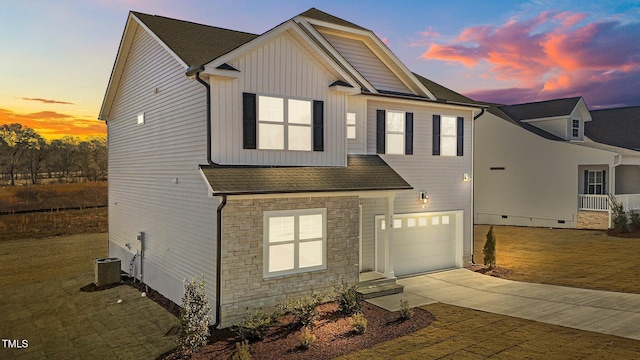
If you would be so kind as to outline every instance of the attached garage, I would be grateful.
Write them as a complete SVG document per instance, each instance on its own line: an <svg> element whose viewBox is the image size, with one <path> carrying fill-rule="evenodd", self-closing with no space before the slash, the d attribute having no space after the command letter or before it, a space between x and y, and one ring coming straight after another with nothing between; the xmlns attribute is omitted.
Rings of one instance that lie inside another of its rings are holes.
<svg viewBox="0 0 640 360"><path fill-rule="evenodd" d="M392 242L393 266L395 275L400 276L462 266L463 226L463 211L450 211L448 212L435 212L404 214L394 214L393 219L393 237ZM383 216L375 216L376 269L381 269L384 265L384 256L385 241L388 235L388 227Z"/></svg>

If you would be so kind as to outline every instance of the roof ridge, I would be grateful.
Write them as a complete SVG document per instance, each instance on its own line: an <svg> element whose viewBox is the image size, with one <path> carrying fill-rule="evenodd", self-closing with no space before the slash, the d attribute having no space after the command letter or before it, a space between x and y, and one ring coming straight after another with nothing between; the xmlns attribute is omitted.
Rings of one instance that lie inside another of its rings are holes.
<svg viewBox="0 0 640 360"><path fill-rule="evenodd" d="M139 18L138 14L139 15L147 16L150 17L161 18L166 20L201 26L213 29L225 30L248 35L252 35L256 36L261 35L249 32L232 29L215 26L210 25L186 20L178 19L160 15L154 15L135 11L131 10L133 11L129 12L135 15Z"/></svg>
<svg viewBox="0 0 640 360"><path fill-rule="evenodd" d="M502 104L496 104L500 107L511 106L530 105L544 103L550 102L554 102L566 100L571 100L575 99L577 100L583 97L581 96L577 96L573 97L569 97L553 99L537 101L525 103L511 104L512 105Z"/></svg>

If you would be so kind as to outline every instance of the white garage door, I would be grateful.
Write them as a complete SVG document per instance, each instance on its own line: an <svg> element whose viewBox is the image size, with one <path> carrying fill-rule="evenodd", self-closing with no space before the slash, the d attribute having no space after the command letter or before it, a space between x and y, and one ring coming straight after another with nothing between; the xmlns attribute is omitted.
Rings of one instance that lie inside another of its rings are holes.
<svg viewBox="0 0 640 360"><path fill-rule="evenodd" d="M462 244L462 212L449 212L445 213L431 213L397 214L393 216L393 254L395 275L399 276L455 267L458 265L457 257L461 257L460 251ZM384 271L384 246L388 228L383 216L376 216L376 268L380 271Z"/></svg>

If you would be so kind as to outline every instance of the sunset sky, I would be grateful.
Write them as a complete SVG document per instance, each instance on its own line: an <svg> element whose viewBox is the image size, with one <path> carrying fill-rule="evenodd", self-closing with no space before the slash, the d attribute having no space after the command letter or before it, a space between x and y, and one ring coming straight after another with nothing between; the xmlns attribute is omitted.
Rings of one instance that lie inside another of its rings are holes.
<svg viewBox="0 0 640 360"><path fill-rule="evenodd" d="M49 139L70 135L83 137L106 134L106 126L97 117L128 14L131 10L259 34L312 7L316 8L373 30L411 70L477 100L511 104L582 95L590 109L640 105L640 3L636 1L554 1L548 0L514 1L469 0L459 1L350 1L346 0L296 1L132 0L22 0L0 1L0 125L17 122L34 129Z"/></svg>

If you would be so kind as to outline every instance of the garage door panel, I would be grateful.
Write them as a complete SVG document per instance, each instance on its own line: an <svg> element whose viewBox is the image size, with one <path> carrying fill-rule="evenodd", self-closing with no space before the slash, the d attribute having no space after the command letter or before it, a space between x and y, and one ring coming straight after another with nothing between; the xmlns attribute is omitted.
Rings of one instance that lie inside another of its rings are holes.
<svg viewBox="0 0 640 360"><path fill-rule="evenodd" d="M455 267L456 240L456 214L446 214L448 215L420 213L421 214L406 214L394 215L393 244L394 272L399 276L447 268ZM383 229L383 221L378 218L376 232L377 242L376 250L379 267L384 260L384 240L387 235L387 228Z"/></svg>

